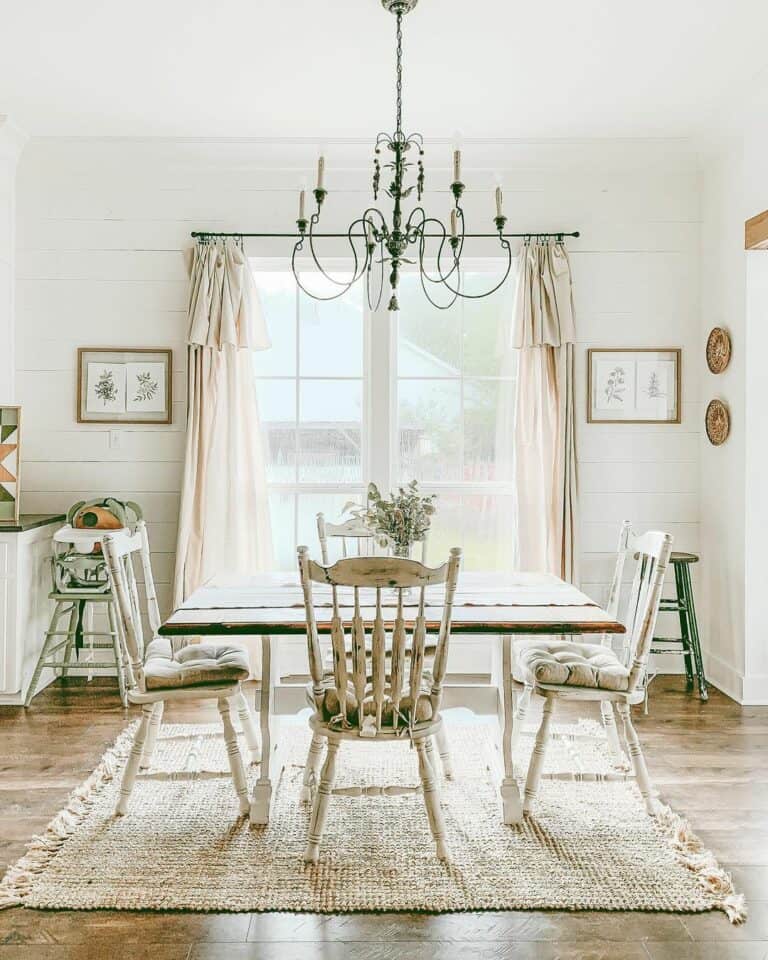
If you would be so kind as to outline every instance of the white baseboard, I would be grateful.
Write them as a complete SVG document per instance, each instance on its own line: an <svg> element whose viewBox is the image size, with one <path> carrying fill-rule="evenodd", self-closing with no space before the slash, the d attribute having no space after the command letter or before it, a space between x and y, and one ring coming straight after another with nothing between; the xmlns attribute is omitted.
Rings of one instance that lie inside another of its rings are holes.
<svg viewBox="0 0 768 960"><path fill-rule="evenodd" d="M705 663L705 673L709 682L738 703L745 706L768 705L768 674L747 676L714 654L709 652L704 655Z"/></svg>

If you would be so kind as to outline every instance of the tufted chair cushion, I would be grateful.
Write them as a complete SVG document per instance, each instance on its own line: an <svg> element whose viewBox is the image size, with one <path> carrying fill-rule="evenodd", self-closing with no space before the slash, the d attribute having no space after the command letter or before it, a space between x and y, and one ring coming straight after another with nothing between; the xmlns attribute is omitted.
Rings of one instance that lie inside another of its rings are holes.
<svg viewBox="0 0 768 960"><path fill-rule="evenodd" d="M321 715L323 721L328 722L339 714L339 703L333 676L328 676L323 682L324 688ZM431 720L433 716L432 704L429 695L429 680L425 677L422 684L423 693L418 695L415 722L425 722ZM359 715L358 706L353 687L350 682L347 694L347 718L353 726L359 726ZM412 704L410 696L404 696L400 703L399 710L401 716L400 724L409 720ZM393 714L391 703L387 700L382 711L382 726L392 726ZM307 703L314 708L314 698L311 682L306 688ZM368 701L365 705L365 713L373 713L373 703Z"/></svg>
<svg viewBox="0 0 768 960"><path fill-rule="evenodd" d="M169 638L154 639L146 648L144 666L146 690L179 688L245 680L250 672L246 651L238 645L208 643L190 643L180 646Z"/></svg>
<svg viewBox="0 0 768 960"><path fill-rule="evenodd" d="M629 671L624 667L610 648L596 644L537 639L527 641L517 647L513 676L519 682L531 685L535 683L576 686L616 691L628 691Z"/></svg>

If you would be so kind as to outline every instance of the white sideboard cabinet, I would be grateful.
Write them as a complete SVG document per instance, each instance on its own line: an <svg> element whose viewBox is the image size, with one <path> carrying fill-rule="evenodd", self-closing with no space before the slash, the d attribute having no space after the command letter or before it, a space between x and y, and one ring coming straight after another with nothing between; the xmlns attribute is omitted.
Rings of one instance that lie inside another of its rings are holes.
<svg viewBox="0 0 768 960"><path fill-rule="evenodd" d="M64 515L22 515L16 525L0 524L0 705L22 704L50 622L53 603L47 599L51 588L50 562L52 535L65 519ZM46 671L50 675L42 677L41 688L53 678L53 671Z"/></svg>

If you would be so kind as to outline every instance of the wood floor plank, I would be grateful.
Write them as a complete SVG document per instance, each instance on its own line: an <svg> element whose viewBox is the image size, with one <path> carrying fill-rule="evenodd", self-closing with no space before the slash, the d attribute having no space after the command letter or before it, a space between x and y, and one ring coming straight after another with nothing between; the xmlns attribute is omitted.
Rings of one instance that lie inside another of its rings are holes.
<svg viewBox="0 0 768 960"><path fill-rule="evenodd" d="M93 912L0 910L0 960L132 960L143 956L158 960L258 960L353 957L357 960L386 960L402 956L414 960L556 960L624 960L768 960L768 860L768 708L742 708L715 690L706 705L684 691L681 678L659 678L652 685L650 715L637 712L636 721L651 772L664 798L690 822L734 876L736 884L749 897L750 919L746 925L735 929L719 911L703 915L538 911L447 915L359 914L330 917L307 914L208 914L98 911ZM137 711L121 709L112 681L101 679L88 686L81 679L55 684L36 698L30 710L0 707L0 870L21 855L26 839L43 828ZM166 716L172 722L217 721L216 707L191 703L169 705Z"/></svg>

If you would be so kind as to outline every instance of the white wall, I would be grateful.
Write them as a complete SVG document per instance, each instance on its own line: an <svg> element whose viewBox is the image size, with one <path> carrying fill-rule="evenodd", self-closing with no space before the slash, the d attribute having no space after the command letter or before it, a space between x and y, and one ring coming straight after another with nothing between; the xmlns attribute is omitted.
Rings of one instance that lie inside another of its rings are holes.
<svg viewBox="0 0 768 960"><path fill-rule="evenodd" d="M0 403L15 403L15 335L14 312L15 267L15 181L18 158L26 138L8 117L0 115Z"/></svg>
<svg viewBox="0 0 768 960"><path fill-rule="evenodd" d="M768 179L765 175L765 159L768 154L768 83L753 88L720 118L723 137L705 143L702 166L702 341L715 323L730 329L733 343L732 361L726 373L715 377L704 368L704 401L716 396L728 402L731 413L731 436L721 448L713 448L702 438L701 531L703 548L712 561L705 574L704 591L708 604L705 630L710 636L708 671L722 689L744 704L768 703L768 646L765 635L768 618L768 556L765 549L768 514L764 479L768 470L768 422L765 399L768 382L764 364L768 343L768 251L744 252L744 221L768 208Z"/></svg>
<svg viewBox="0 0 768 960"><path fill-rule="evenodd" d="M133 497L146 506L162 608L168 610L182 458L186 282L181 253L192 229L291 230L296 216L297 188L301 175L312 175L314 144L224 141L218 142L40 139L27 145L18 174L17 381L26 420L24 510L63 509L78 497L107 492ZM680 549L699 549L699 437L702 418L698 302L699 189L695 159L685 143L675 141L507 143L479 142L465 144L466 207L471 228L492 229L494 174L502 172L509 230L582 230L582 239L571 241L579 334L577 401L583 521L583 580L586 589L601 599L611 573L618 526L624 518L672 532ZM170 427L125 428L117 449L110 447L108 429L75 423L75 353L77 346L172 346L176 362L174 420ZM679 425L586 425L586 347L677 346L683 347L683 423ZM327 151L329 196L323 214L325 226L339 228L368 201L370 144L332 144ZM428 145L426 158L428 186L449 184L449 144ZM290 240L280 246L250 245L252 255L289 255ZM443 214L450 208L447 189L426 197Z"/></svg>

